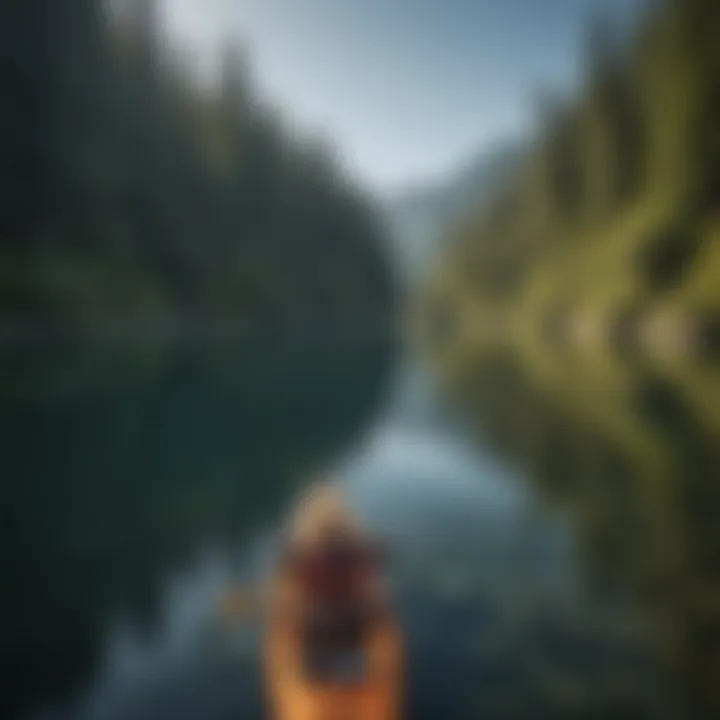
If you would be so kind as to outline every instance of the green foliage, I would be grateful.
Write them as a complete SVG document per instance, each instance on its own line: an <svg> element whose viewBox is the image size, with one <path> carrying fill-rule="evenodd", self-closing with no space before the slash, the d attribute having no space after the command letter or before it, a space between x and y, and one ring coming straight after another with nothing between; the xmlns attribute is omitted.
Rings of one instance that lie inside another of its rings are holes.
<svg viewBox="0 0 720 720"><path fill-rule="evenodd" d="M0 316L21 323L82 332L120 320L133 325L146 319L179 325L265 324L271 315L282 326L293 324L302 306L322 321L335 303L343 307L344 321L366 312L377 318L391 305L392 288L383 253L384 238L370 205L341 173L332 155L290 135L271 111L254 97L245 59L235 51L227 53L221 87L213 93L192 83L160 41L154 0L136 0L122 13L104 19L101 0L79 0L70 11L50 0L12 1L0 11L0 232L3 259ZM334 291L315 303L316 291L337 275L356 276L362 291L350 306Z"/></svg>
<svg viewBox="0 0 720 720"><path fill-rule="evenodd" d="M493 315L511 319L505 325L509 336L527 335L528 327L552 325L558 312L575 318L582 326L596 325L605 341L622 318L641 309L633 334L638 335L645 320L657 313L679 312L688 327L695 313L720 312L720 279L715 258L720 194L717 111L720 94L720 57L716 40L720 27L720 17L711 2L670 0L648 14L629 47L619 47L600 25L591 36L586 87L572 107L544 109L545 126L511 186L500 188L492 202L483 204L457 237L464 250L445 273L453 283L472 287L471 313L478 317ZM558 340L573 329L570 321L563 332L552 333ZM593 332L570 340L585 343Z"/></svg>
<svg viewBox="0 0 720 720"><path fill-rule="evenodd" d="M709 0L670 0L648 17L632 46L617 54L602 35L595 38L590 76L581 98L571 107L555 113L513 186L503 189L468 222L426 290L425 342L446 383L480 427L482 437L506 457L520 463L544 497L566 509L593 580L608 588L620 587L641 599L684 703L680 716L718 717L717 663L710 639L718 636L718 499L717 482L720 381L717 362L720 332L720 192L717 136L720 81L718 4ZM432 314L441 311L446 332L440 333Z"/></svg>

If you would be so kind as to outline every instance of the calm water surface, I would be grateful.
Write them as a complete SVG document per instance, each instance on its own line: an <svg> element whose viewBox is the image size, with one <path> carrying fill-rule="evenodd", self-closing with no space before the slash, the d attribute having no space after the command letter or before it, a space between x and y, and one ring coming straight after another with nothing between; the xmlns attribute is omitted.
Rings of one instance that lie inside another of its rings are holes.
<svg viewBox="0 0 720 720"><path fill-rule="evenodd" d="M230 583L252 580L271 560L274 534L304 475L327 462L335 466L367 522L391 541L393 590L409 640L409 718L676 717L678 699L655 623L628 582L610 580L589 561L583 542L588 526L533 480L538 468L524 461L528 435L517 430L523 420L541 417L536 397L517 380L508 384L497 368L478 370L482 407L493 410L479 437L466 415L462 420L443 403L419 368L380 347L333 347L316 350L288 348L249 352L115 353L5 357L4 407L1 419L4 458L2 648L7 708L15 717L42 720L226 719L262 717L256 627L223 628L214 613L219 596ZM512 424L503 413L524 391L529 403Z"/></svg>

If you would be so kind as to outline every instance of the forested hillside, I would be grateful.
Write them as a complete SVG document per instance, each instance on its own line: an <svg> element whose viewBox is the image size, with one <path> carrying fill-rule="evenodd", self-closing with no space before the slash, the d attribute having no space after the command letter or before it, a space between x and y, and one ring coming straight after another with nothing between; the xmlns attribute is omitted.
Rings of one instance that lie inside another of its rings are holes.
<svg viewBox="0 0 720 720"><path fill-rule="evenodd" d="M433 306L467 319L475 340L496 342L498 329L506 340L529 348L561 342L594 352L623 347L654 355L710 350L717 344L720 309L720 244L718 240L718 107L720 68L717 38L720 31L718 4L709 0L668 0L653 4L630 41L620 40L602 23L595 23L589 38L584 88L571 102L546 99L541 110L541 127L516 176L496 188L492 200L479 205L466 223L455 229L453 247L426 294Z"/></svg>
<svg viewBox="0 0 720 720"><path fill-rule="evenodd" d="M585 88L572 102L546 104L542 127L519 172L451 233L454 240L427 285L421 289L414 328L447 385L466 410L484 443L524 472L535 491L568 517L592 586L639 598L682 705L681 717L720 717L720 696L717 683L719 502L717 437L720 426L720 51L720 4L711 0L667 0L655 3L628 44L597 24L590 37Z"/></svg>
<svg viewBox="0 0 720 720"><path fill-rule="evenodd" d="M343 175L333 155L318 139L303 139L285 129L278 113L256 101L248 62L240 49L227 51L219 90L211 92L192 81L163 39L155 0L132 0L111 13L101 0L73 0L72 9L56 0L9 0L0 7L0 322L4 337L10 332L72 335L199 332L235 332L246 329L378 323L392 306L392 282L383 254L384 237L370 205Z"/></svg>
<svg viewBox="0 0 720 720"><path fill-rule="evenodd" d="M394 229L395 247L398 265L406 274L409 284L413 286L428 272L432 272L432 265L447 243L453 241L446 231L460 218L464 216L480 203L489 199L497 183L509 178L516 168L522 156L521 143L514 141L509 141L488 152L480 153L448 177L439 182L427 183L403 192L386 203L386 210Z"/></svg>

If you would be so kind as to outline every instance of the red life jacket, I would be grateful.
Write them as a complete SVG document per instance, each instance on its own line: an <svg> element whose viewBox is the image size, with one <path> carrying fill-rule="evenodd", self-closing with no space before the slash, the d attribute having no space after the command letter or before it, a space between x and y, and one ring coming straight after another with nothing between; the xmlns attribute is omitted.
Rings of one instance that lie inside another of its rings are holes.
<svg viewBox="0 0 720 720"><path fill-rule="evenodd" d="M351 541L334 541L318 548L314 552L295 558L294 567L298 578L310 598L320 603L339 604L348 603L361 598L368 579L375 570L374 565L375 558L369 549Z"/></svg>

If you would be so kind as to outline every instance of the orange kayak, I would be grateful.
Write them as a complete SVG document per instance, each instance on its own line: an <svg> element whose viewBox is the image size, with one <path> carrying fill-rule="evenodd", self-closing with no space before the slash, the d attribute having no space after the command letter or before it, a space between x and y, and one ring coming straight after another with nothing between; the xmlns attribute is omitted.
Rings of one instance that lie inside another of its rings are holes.
<svg viewBox="0 0 720 720"><path fill-rule="evenodd" d="M289 628L270 628L265 643L265 664L266 692L273 720L395 720L400 717L401 695L401 642L397 627L376 627L365 640L363 650L368 665L363 678L352 684L319 684L309 681L303 673L302 652L297 634Z"/></svg>
<svg viewBox="0 0 720 720"><path fill-rule="evenodd" d="M308 673L304 658L303 635L298 613L282 611L300 602L292 579L280 570L270 589L269 606L263 645L263 659L266 695L272 720L395 720L401 717L403 671L402 637L398 624L390 612L367 623L355 651L361 658L363 671L351 681L319 679Z"/></svg>

